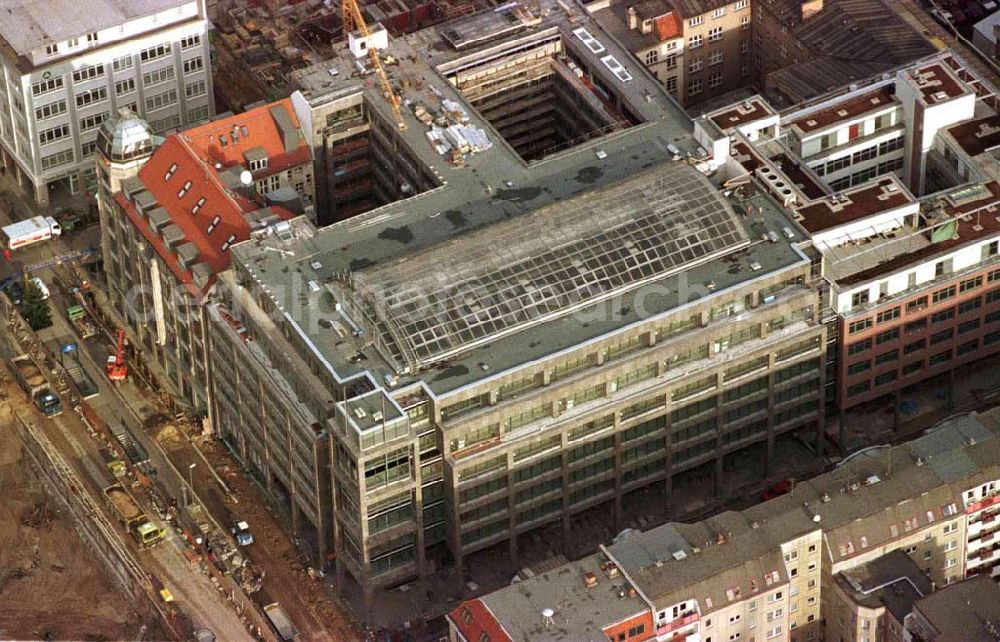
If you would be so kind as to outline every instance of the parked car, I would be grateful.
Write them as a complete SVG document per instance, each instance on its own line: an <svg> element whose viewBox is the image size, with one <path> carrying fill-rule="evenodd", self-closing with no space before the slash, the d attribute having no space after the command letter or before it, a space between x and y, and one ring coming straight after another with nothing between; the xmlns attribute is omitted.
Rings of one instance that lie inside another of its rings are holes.
<svg viewBox="0 0 1000 642"><path fill-rule="evenodd" d="M940 23L949 29L954 23L954 17L952 13L945 9L941 10L934 8L929 13Z"/></svg>
<svg viewBox="0 0 1000 642"><path fill-rule="evenodd" d="M231 528L231 533L239 546L247 546L253 543L254 539L247 522L239 520L237 520Z"/></svg>

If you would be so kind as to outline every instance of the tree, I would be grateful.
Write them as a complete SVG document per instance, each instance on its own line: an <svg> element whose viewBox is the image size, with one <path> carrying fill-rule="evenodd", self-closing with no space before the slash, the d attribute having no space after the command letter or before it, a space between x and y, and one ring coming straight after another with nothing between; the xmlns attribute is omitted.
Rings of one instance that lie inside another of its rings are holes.
<svg viewBox="0 0 1000 642"><path fill-rule="evenodd" d="M52 326L51 312L48 300L45 299L42 292L32 280L28 279L25 283L23 301L21 312L22 315L32 329L36 331Z"/></svg>

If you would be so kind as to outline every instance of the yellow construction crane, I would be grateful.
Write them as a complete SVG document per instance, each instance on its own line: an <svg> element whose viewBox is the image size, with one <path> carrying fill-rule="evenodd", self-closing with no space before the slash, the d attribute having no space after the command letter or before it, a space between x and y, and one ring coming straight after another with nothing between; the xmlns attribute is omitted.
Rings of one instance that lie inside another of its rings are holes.
<svg viewBox="0 0 1000 642"><path fill-rule="evenodd" d="M382 89L383 94L388 101L393 111L398 128L402 131L407 128L400 109L400 100L393 90L386 75L378 50L369 43L366 47L370 58L375 69ZM356 0L342 0L342 19L344 34L349 35L356 28L366 40L370 37L371 33L364 19Z"/></svg>

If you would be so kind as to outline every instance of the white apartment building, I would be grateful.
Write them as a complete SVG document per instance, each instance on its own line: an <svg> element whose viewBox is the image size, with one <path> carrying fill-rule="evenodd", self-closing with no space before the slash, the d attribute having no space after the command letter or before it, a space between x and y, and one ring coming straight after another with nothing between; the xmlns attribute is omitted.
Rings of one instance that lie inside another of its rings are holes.
<svg viewBox="0 0 1000 642"><path fill-rule="evenodd" d="M966 535L965 550L966 559L965 563L967 576L987 574L996 579L1000 578L1000 480L988 480L977 487L968 489L963 496L967 521L965 531Z"/></svg>
<svg viewBox="0 0 1000 642"><path fill-rule="evenodd" d="M38 204L48 204L50 190L58 187L73 193L96 188L94 157L100 125L120 108L129 107L147 121L157 133L209 118L214 112L206 11L202 0L54 0L47 2L26 0L8 8L0 23L0 153L4 169L14 172L21 186L32 191Z"/></svg>

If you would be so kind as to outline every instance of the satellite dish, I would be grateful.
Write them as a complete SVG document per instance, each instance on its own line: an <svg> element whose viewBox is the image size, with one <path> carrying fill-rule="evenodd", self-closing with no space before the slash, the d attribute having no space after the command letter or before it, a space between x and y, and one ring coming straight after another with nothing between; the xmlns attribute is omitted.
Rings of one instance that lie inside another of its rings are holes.
<svg viewBox="0 0 1000 642"><path fill-rule="evenodd" d="M821 515L817 514L815 516L814 514L813 521L816 523L818 523L822 520Z"/></svg>
<svg viewBox="0 0 1000 642"><path fill-rule="evenodd" d="M544 616L542 617L550 618L554 616L554 610L550 608L544 608L540 613Z"/></svg>
<svg viewBox="0 0 1000 642"><path fill-rule="evenodd" d="M240 179L241 183L245 186L250 186L253 182L253 176L251 172L247 170L243 170L240 175Z"/></svg>

